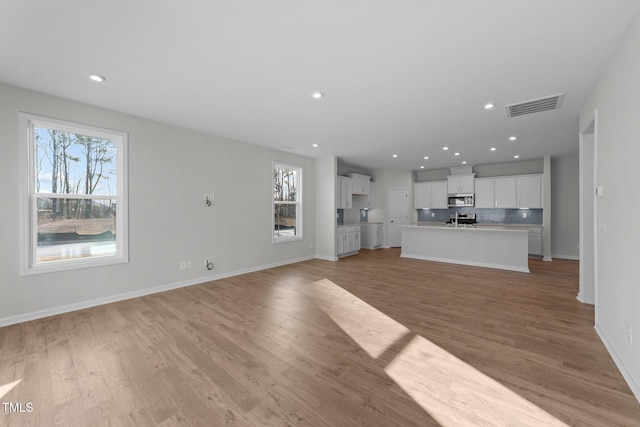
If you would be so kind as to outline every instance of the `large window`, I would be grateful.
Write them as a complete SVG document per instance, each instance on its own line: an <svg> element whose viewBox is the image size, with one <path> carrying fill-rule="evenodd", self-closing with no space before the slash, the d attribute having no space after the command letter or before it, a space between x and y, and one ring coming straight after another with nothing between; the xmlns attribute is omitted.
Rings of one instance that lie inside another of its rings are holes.
<svg viewBox="0 0 640 427"><path fill-rule="evenodd" d="M273 243L298 239L302 239L302 168L283 164L273 163Z"/></svg>
<svg viewBox="0 0 640 427"><path fill-rule="evenodd" d="M127 261L126 159L127 137L126 133L21 113L20 122L22 151L21 210L21 231L22 235L21 274L39 273L123 262Z"/></svg>

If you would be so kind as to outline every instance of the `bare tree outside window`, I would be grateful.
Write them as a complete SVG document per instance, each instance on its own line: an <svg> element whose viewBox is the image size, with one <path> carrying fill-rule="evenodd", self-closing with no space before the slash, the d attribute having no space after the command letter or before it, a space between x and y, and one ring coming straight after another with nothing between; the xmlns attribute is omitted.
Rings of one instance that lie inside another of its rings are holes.
<svg viewBox="0 0 640 427"><path fill-rule="evenodd" d="M300 193L301 169L296 167L274 164L273 171L273 198L274 202L273 209L274 214L273 223L273 236L274 242L296 238L301 238L300 217Z"/></svg>
<svg viewBox="0 0 640 427"><path fill-rule="evenodd" d="M125 175L122 166L126 143L126 134L62 121L24 114L24 123L28 130L26 143L30 146L30 163L28 183L28 209L31 213L28 227L30 238L24 270L44 265L87 258L108 257L118 258L118 262L125 262L126 248L119 234L126 223L117 213L123 210L121 204L126 200L124 187L120 181Z"/></svg>

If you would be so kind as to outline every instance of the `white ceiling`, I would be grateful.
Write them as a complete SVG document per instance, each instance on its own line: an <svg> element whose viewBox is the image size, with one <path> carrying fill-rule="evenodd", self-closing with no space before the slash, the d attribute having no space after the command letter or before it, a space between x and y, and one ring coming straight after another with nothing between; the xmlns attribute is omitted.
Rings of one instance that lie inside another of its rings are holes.
<svg viewBox="0 0 640 427"><path fill-rule="evenodd" d="M241 141L312 156L337 155L343 162L364 168L434 169L459 165L463 159L473 164L508 162L518 153L521 160L578 154L578 112L640 7L640 0L383 0L282 0L256 1L226 0L113 0L100 2L85 0L0 0L0 82L27 88ZM507 119L504 105L560 93L566 93L562 109ZM107 81L98 85L87 78L89 72L107 76ZM315 90L326 94L320 101L310 98ZM488 100L497 104L493 110L482 109ZM519 137L514 143L506 140L512 133Z"/></svg>

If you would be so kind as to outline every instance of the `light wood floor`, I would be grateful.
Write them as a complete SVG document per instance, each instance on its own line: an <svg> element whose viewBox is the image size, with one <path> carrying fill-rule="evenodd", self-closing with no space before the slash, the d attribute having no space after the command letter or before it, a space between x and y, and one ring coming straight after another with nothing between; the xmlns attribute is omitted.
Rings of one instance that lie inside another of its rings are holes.
<svg viewBox="0 0 640 427"><path fill-rule="evenodd" d="M531 274L458 266L399 258L398 249L369 251L335 262L314 260L16 325L0 328L0 402L31 403L33 412L9 413L0 408L0 425L141 426L303 425L308 426L462 426L466 425L531 426L640 426L640 404L633 396L594 331L594 310L576 301L578 265L574 260L530 261Z"/></svg>

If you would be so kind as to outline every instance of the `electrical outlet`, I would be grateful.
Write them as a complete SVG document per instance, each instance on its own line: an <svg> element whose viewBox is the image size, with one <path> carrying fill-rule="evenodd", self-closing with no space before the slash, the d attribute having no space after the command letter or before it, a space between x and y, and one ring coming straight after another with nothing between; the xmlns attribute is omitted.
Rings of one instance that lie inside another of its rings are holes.
<svg viewBox="0 0 640 427"><path fill-rule="evenodd" d="M186 269L188 269L192 268L192 265L191 260L187 260L189 261L186 261Z"/></svg>
<svg viewBox="0 0 640 427"><path fill-rule="evenodd" d="M526 219L527 217L527 212L523 212L522 214L522 218Z"/></svg>
<svg viewBox="0 0 640 427"><path fill-rule="evenodd" d="M432 218L436 217L435 216L435 212L432 212L431 215Z"/></svg>
<svg viewBox="0 0 640 427"><path fill-rule="evenodd" d="M179 266L180 270L185 270L186 268L186 262L184 261L180 261Z"/></svg>
<svg viewBox="0 0 640 427"><path fill-rule="evenodd" d="M627 330L627 340L629 344L632 344L633 340L633 329L632 325L628 325Z"/></svg>

